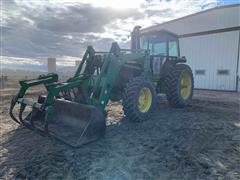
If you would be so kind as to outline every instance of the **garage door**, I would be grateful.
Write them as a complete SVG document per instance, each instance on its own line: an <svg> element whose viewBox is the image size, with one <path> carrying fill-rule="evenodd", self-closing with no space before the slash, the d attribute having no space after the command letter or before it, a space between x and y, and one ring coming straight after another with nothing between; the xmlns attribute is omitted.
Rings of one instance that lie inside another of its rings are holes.
<svg viewBox="0 0 240 180"><path fill-rule="evenodd" d="M205 89L222 90L236 90L236 75L238 52L239 31L231 31L233 32L228 32L213 34L198 36L182 38L180 40L180 51L182 56L186 56L188 64L192 67L195 81L195 88Z"/></svg>

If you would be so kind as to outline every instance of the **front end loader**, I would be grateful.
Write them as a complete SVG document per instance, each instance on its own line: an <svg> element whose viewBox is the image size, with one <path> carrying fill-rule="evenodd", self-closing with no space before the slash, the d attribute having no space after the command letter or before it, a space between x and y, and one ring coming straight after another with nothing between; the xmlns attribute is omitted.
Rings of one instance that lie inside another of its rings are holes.
<svg viewBox="0 0 240 180"><path fill-rule="evenodd" d="M90 46L88 47L78 68L74 76L65 82L58 82L58 74L53 74L41 75L36 79L20 81L20 90L12 99L10 110L10 115L13 120L25 126L30 129L40 133L49 135L71 146L76 147L93 141L104 135L106 126L105 121L106 113L104 109L109 100L116 101L120 100L122 97L122 88L127 78L119 75L131 67L131 66L135 68L132 72L133 74L142 70L147 54L145 50L124 50L120 49L117 43L113 43L110 52L97 52ZM25 98L25 93L29 88L41 84L47 89L47 95L40 95L37 102ZM33 110L23 119L23 113L27 105ZM18 117L14 115L13 110L17 102L20 106ZM138 62L132 66L130 60L134 61ZM146 75L149 72L145 71Z"/></svg>
<svg viewBox="0 0 240 180"><path fill-rule="evenodd" d="M156 109L157 94L162 93L166 94L169 104L174 107L185 107L190 103L193 93L193 77L191 69L186 63L185 57L180 57L179 50L178 37L172 33L164 30L152 33L141 34L137 26L132 33L132 49L120 49L117 43L113 43L109 52L96 52L92 46L88 47L73 77L69 78L66 82L59 82L57 73L42 75L35 79L20 81L20 89L16 96L12 98L10 109L10 115L13 120L36 132L53 137L62 142L74 147L78 147L82 145L96 140L104 135L106 127L105 123L105 119L107 115L105 108L109 101L118 101L122 100L123 110L126 117L133 121L144 121L150 119L153 113ZM26 90L37 85L43 85L48 92L44 95L40 95L36 101L26 98ZM16 104L20 104L17 117L14 110ZM31 108L31 112L23 116L27 106Z"/></svg>

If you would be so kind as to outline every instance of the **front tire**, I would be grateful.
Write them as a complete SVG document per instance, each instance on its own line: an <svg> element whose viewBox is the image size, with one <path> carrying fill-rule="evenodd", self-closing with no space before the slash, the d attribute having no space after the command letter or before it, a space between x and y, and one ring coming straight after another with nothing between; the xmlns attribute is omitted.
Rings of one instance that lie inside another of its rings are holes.
<svg viewBox="0 0 240 180"><path fill-rule="evenodd" d="M168 72L168 74L166 77L165 81L166 89L166 93L167 99L169 103L172 107L175 107L180 108L185 107L189 104L191 100L193 95L194 81L192 71L190 67L188 65L184 64L177 64L177 65L172 68L171 67L171 72Z"/></svg>
<svg viewBox="0 0 240 180"><path fill-rule="evenodd" d="M156 108L156 101L157 97L155 89L153 86L151 81L147 79L143 76L137 76L132 79L127 83L123 93L123 110L126 117L132 121L144 121L150 118L152 114Z"/></svg>

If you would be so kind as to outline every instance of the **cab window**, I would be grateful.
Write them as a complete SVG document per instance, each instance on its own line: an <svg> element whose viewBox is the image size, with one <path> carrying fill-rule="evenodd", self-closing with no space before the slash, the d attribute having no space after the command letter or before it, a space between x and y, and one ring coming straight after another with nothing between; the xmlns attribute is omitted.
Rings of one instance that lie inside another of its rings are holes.
<svg viewBox="0 0 240 180"><path fill-rule="evenodd" d="M140 48L143 49L147 49L149 48L151 54L155 55L159 55L168 56L166 55L173 56L179 56L178 47L178 42L176 38L169 37L166 35L157 34L153 34L153 35L144 36L140 37Z"/></svg>
<svg viewBox="0 0 240 180"><path fill-rule="evenodd" d="M177 42L175 41L169 41L169 56L178 56L178 49Z"/></svg>
<svg viewBox="0 0 240 180"><path fill-rule="evenodd" d="M150 53L155 55L159 54L163 55L167 55L167 43L165 41L161 41L157 36L152 36L152 37L147 39L146 37L141 37L140 40L140 48L143 49L147 49L149 45L149 47Z"/></svg>
<svg viewBox="0 0 240 180"><path fill-rule="evenodd" d="M148 42L146 36L145 38L144 36L140 38L140 48L142 49L146 49L147 51L148 46ZM149 47L151 47L151 44L149 44Z"/></svg>
<svg viewBox="0 0 240 180"><path fill-rule="evenodd" d="M161 55L167 55L167 47L166 42L158 42L160 43L155 43L153 46L152 54L156 55L160 54Z"/></svg>

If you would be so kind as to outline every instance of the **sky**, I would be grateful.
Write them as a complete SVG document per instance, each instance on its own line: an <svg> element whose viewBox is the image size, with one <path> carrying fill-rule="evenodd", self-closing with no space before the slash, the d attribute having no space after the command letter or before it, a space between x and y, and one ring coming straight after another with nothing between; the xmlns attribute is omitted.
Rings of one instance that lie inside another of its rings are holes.
<svg viewBox="0 0 240 180"><path fill-rule="evenodd" d="M129 35L134 26L139 25L143 27L147 27L191 14L221 5L240 3L238 0L144 0L1 0L1 68L16 68L37 69L45 67L47 57L55 57L58 59L57 64L60 66L73 66L75 60L80 60L88 45L93 45L96 50L109 50L111 43L116 40L122 48L129 48L130 40Z"/></svg>

